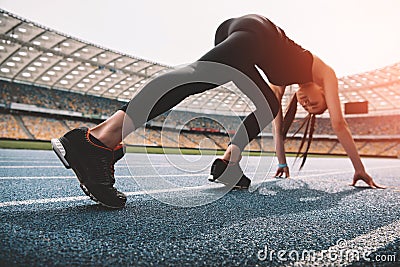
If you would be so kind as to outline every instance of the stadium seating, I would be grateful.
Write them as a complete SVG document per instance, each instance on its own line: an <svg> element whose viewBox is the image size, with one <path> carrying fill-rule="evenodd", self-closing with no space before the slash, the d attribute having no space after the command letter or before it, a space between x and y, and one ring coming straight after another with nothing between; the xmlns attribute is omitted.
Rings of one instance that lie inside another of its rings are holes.
<svg viewBox="0 0 400 267"><path fill-rule="evenodd" d="M378 136L387 135L400 135L400 115L385 115L383 116L372 116L354 117L350 117L346 118L346 120L352 133L355 135L374 135ZM329 118L317 118L316 122L315 131L315 135L333 135L335 134L331 126ZM304 119L296 119L293 123L289 130L289 137L290 133L294 133L300 126ZM303 131L299 132L303 134Z"/></svg>
<svg viewBox="0 0 400 267"><path fill-rule="evenodd" d="M3 66L0 71L0 106L1 110L0 121L1 138L48 140L55 136L59 136L71 129L81 126L93 127L97 123L112 114L123 104L137 94L146 82L170 67L106 49L99 45L85 43L71 36L59 33L30 21L29 27L20 32L20 38L7 34L29 21L8 13L2 17L2 32L9 37L1 41L0 62ZM211 90L185 98L173 111L162 114L146 124L146 128L140 128L125 139L126 144L138 145L225 149L229 141L228 135L236 131L244 117L256 107L231 82ZM368 101L368 114L348 116L347 121L356 142L357 147L362 155L400 157L400 61L398 63L368 72L340 77L338 83L341 103ZM316 120L315 139L310 149L311 153L336 154L346 154L336 139L328 117L327 111ZM251 142L245 149L257 151L274 151L271 123L262 131L262 137ZM306 114L304 109L298 104L297 117L289 130L289 136L286 143L286 151L297 152L299 139L289 137L297 130ZM298 85L291 85L286 88L282 101L284 111ZM35 105L29 111L13 108L15 104ZM58 116L50 115L50 110L56 110ZM40 49L31 48L32 43ZM63 45L62 51L58 48L59 44ZM182 129L177 138L177 132Z"/></svg>
<svg viewBox="0 0 400 267"><path fill-rule="evenodd" d="M51 109L57 109L82 112L87 115L110 115L124 103L115 100L80 94L42 88L31 86L0 81L0 85L2 97L2 103L7 105L13 102L20 103L29 104ZM174 112L163 114L153 120L150 124L155 124L162 125L166 120L169 126L180 126L184 125L189 129L204 129L220 131L233 131L237 129L243 117L215 115L208 115L191 112L174 111ZM347 118L352 133L356 135L395 135L400 133L399 115L392 115L373 116L353 117ZM316 129L315 134L323 134L334 135L328 118L317 118ZM296 119L293 124L289 132L293 132L301 125L302 119ZM263 132L272 133L271 124Z"/></svg>
<svg viewBox="0 0 400 267"><path fill-rule="evenodd" d="M0 137L3 138L25 139L29 138L28 137L28 136L21 127L16 120L13 115L9 114L0 114Z"/></svg>
<svg viewBox="0 0 400 267"><path fill-rule="evenodd" d="M64 120L65 123L70 130L80 127L86 127L91 128L95 126L97 124L90 122L86 122L74 120Z"/></svg>
<svg viewBox="0 0 400 267"><path fill-rule="evenodd" d="M34 116L21 116L23 122L35 139L40 140L49 140L55 137L62 136L65 132L69 131L68 126L63 122L65 121L49 118L40 117Z"/></svg>
<svg viewBox="0 0 400 267"><path fill-rule="evenodd" d="M219 149L226 149L229 139L227 135L218 133L206 132L183 131L178 135L175 129L164 129L161 131L155 128L146 128L144 132L142 127L129 136L125 141L129 145L143 145L173 147ZM82 126L91 127L95 126L95 123L76 120L64 120L25 115L20 116L24 125L34 138L40 140L48 140L56 136L60 136L71 129ZM392 116L356 118L350 118L347 120L353 133L357 136L380 136L385 137L398 134L400 125L399 116L391 115ZM399 148L395 142L381 141L364 141L356 139L356 144L361 155L381 156L395 156L399 155ZM13 115L9 114L0 114L0 129L2 138L28 139L30 138L19 124ZM310 153L329 154L345 154L345 152L337 140L325 140L317 137L317 141L313 142L310 149ZM246 148L246 150L257 151L272 151L275 149L271 138L260 138L252 141ZM333 130L331 129L329 119L320 119L317 124L316 135L333 135ZM299 140L288 138L286 145L286 151L294 153L297 152L299 145ZM297 119L290 131L293 133L302 121ZM296 136L303 136L301 132ZM161 132L163 137L161 140Z"/></svg>
<svg viewBox="0 0 400 267"><path fill-rule="evenodd" d="M34 86L3 81L0 81L0 85L2 98L1 103L9 106L12 103L20 103L32 105L36 105L38 107L80 112L88 116L110 115L120 107L123 103L116 100L112 100L107 98L103 98L58 90L51 90Z"/></svg>

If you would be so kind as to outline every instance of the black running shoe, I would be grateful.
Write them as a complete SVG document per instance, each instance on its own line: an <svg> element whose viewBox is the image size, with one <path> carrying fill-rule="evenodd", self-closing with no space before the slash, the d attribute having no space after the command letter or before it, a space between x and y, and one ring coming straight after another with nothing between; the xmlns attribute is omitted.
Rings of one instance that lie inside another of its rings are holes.
<svg viewBox="0 0 400 267"><path fill-rule="evenodd" d="M90 130L85 127L72 130L59 139L51 139L53 149L66 168L72 168L80 182L81 189L93 200L109 208L120 208L124 207L127 199L125 195L113 187L115 182L114 173L114 165L118 160L122 158L124 154L124 150L123 146L118 146L113 149L108 148L97 139L90 135Z"/></svg>
<svg viewBox="0 0 400 267"><path fill-rule="evenodd" d="M250 185L251 181L243 172L238 163L231 162L221 159L216 159L213 163L211 169L210 178L209 176L209 181L222 183L231 186L234 184L233 189L248 189Z"/></svg>

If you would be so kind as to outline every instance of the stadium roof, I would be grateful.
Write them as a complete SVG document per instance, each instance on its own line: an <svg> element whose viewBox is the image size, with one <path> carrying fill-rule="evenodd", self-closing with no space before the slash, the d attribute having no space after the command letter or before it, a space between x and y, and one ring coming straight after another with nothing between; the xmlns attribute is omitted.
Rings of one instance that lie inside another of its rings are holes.
<svg viewBox="0 0 400 267"><path fill-rule="evenodd" d="M112 98L129 100L135 93L142 83L154 74L167 68L166 66L131 56L107 49L52 30L14 15L1 9L0 16L0 76L6 79L48 87L61 89Z"/></svg>
<svg viewBox="0 0 400 267"><path fill-rule="evenodd" d="M355 102L368 101L369 105L369 114L390 114L388 113L400 114L400 61L399 63L379 69L363 73L343 77L339 79L339 95L342 102Z"/></svg>
<svg viewBox="0 0 400 267"><path fill-rule="evenodd" d="M141 88L145 82L164 70L170 67L108 49L67 35L30 21L0 9L0 79L36 85L53 89L59 89L127 101L131 99ZM369 101L370 113L387 113L400 112L400 62L391 66L365 73L343 77L339 79L340 98L342 102ZM231 83L224 86L184 100L177 108L224 114L245 114L255 108L252 104L248 107L248 99ZM283 100L284 107L296 87L292 86L286 93ZM300 106L298 114L306 114Z"/></svg>

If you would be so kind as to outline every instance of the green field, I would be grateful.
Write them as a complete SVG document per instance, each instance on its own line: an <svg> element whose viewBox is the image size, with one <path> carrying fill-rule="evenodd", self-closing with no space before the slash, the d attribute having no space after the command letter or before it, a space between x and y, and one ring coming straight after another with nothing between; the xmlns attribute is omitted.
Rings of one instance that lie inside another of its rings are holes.
<svg viewBox="0 0 400 267"><path fill-rule="evenodd" d="M27 149L46 150L51 150L52 148L50 142L29 141L15 140L0 140L0 148L17 149Z"/></svg>

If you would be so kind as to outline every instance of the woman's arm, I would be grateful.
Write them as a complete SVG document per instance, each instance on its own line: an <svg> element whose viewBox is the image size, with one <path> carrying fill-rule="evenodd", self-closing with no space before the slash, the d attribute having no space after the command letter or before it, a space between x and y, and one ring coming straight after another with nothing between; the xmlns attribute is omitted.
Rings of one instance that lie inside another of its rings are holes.
<svg viewBox="0 0 400 267"><path fill-rule="evenodd" d="M274 137L276 153L278 160L279 164L285 165L286 164L287 165L285 153L284 142L284 137L282 133L283 123L283 117L282 106L280 105L279 112L278 113L274 121ZM270 84L271 89L272 89L276 96L280 104L285 90L285 86L278 86ZM275 175L275 177L282 177L283 173L287 179L290 175L288 166L284 167L278 167L278 169Z"/></svg>
<svg viewBox="0 0 400 267"><path fill-rule="evenodd" d="M379 188L379 186L375 184L373 180L366 172L358 152L354 141L347 123L343 116L338 90L338 82L335 73L332 68L327 65L317 57L315 55L312 70L314 82L321 86L324 88L325 98L329 113L332 127L339 140L350 159L355 170L355 173L352 186L359 180L363 180L370 186L374 188Z"/></svg>

